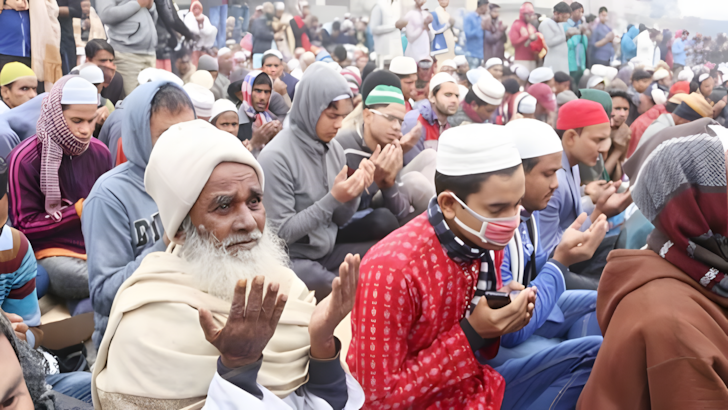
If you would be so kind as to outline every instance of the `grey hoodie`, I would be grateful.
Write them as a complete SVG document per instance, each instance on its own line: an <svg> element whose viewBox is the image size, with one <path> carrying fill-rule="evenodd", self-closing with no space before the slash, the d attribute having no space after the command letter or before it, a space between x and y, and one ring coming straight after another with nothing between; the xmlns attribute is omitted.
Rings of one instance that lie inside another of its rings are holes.
<svg viewBox="0 0 728 410"><path fill-rule="evenodd" d="M98 348L103 337L114 298L122 283L133 274L148 253L167 249L163 240L163 228L156 204L146 191L144 184L144 174L152 148L150 128L150 116L151 102L158 89L167 82L161 81L142 84L124 100L124 114L122 118L122 137L123 149L128 161L111 170L98 179L84 203L82 218L82 228L87 250L90 295L95 314L94 342Z"/></svg>
<svg viewBox="0 0 728 410"><path fill-rule="evenodd" d="M117 52L137 54L156 55L157 37L156 24L158 16L154 1L150 9L142 8L136 0L96 0L96 10L107 31L108 41Z"/></svg>
<svg viewBox="0 0 728 410"><path fill-rule="evenodd" d="M47 93L43 93L35 97L29 101L0 115L0 157L7 158L9 153L24 140L36 134L36 126L40 113L42 102Z"/></svg>
<svg viewBox="0 0 728 410"><path fill-rule="evenodd" d="M339 227L349 221L359 205L359 197L342 205L330 192L336 176L347 162L341 144L334 140L328 143L322 142L316 134L316 125L321 114L335 98L345 94L351 96L351 92L345 79L324 63L318 62L310 66L297 86L296 97L288 117L291 126L283 129L262 151L258 159L266 175L264 202L268 221L278 229L278 234L288 245L290 257L294 259L319 259L332 252Z"/></svg>

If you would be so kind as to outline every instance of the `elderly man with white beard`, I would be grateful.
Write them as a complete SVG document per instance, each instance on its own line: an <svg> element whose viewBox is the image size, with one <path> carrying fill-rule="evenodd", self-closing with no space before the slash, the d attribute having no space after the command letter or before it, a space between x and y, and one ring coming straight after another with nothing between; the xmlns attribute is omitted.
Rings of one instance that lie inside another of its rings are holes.
<svg viewBox="0 0 728 410"><path fill-rule="evenodd" d="M160 217L171 242L166 252L150 253L118 292L112 308L107 330L99 350L93 376L93 398L96 409L174 409L187 408L232 409L355 409L364 404L363 392L357 382L343 370L339 359L340 343L333 335L334 329L352 309L359 273L360 256L348 254L332 284L332 293L317 305L313 294L289 267L283 243L267 225L263 203L264 175L260 165L235 137L201 120L174 125L160 137L151 155L145 176L145 188L159 207Z"/></svg>

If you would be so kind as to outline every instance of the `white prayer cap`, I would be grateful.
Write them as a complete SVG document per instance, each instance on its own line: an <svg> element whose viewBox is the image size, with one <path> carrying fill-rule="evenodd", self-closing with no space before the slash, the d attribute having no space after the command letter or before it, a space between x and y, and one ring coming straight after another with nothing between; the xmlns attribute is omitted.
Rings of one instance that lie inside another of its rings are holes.
<svg viewBox="0 0 728 410"><path fill-rule="evenodd" d="M520 154L521 159L535 158L563 151L562 142L552 127L544 122L533 119L524 118L517 121L510 121L505 127L508 134L516 146Z"/></svg>
<svg viewBox="0 0 728 410"><path fill-rule="evenodd" d="M607 71L607 67L603 65L599 64L595 64L591 67L590 71L592 75L603 77L606 75Z"/></svg>
<svg viewBox="0 0 728 410"><path fill-rule="evenodd" d="M590 77L587 83L587 89L591 89L593 88L600 83L604 83L604 78L600 76L594 76Z"/></svg>
<svg viewBox="0 0 728 410"><path fill-rule="evenodd" d="M214 119L223 113L229 111L237 113L238 110L233 102L227 99L223 98L215 101L212 107L211 115L209 121L212 123Z"/></svg>
<svg viewBox="0 0 728 410"><path fill-rule="evenodd" d="M521 163L520 154L504 126L489 124L469 124L446 130L439 138L436 162L436 170L443 175L454 176L472 175L497 171L513 167Z"/></svg>
<svg viewBox="0 0 728 410"><path fill-rule="evenodd" d="M219 49L217 55L217 57L220 57L232 52L232 50L231 49L227 47L222 47L224 48Z"/></svg>
<svg viewBox="0 0 728 410"><path fill-rule="evenodd" d="M604 77L607 82L611 82L612 81L617 77L618 73L618 69L615 67L608 67L607 66L605 74L601 76Z"/></svg>
<svg viewBox="0 0 728 410"><path fill-rule="evenodd" d="M503 61L499 58L495 58L495 57L487 60L485 64L485 68L488 69L494 66L499 65L503 65Z"/></svg>
<svg viewBox="0 0 728 410"><path fill-rule="evenodd" d="M169 239L175 243L174 235L200 195L214 169L223 162L233 162L251 166L257 174L261 189L265 188L263 170L251 152L246 149L236 137L225 131L220 130L203 120L194 120L173 125L163 133L155 145L156 149L152 151L145 173L145 189L157 204L165 232L170 233Z"/></svg>
<svg viewBox="0 0 728 410"><path fill-rule="evenodd" d="M517 64L514 64L510 66L511 71L522 81L526 81L529 78L530 72L527 68L521 65Z"/></svg>
<svg viewBox="0 0 728 410"><path fill-rule="evenodd" d="M212 76L208 71L203 70L199 70L191 75L190 79L190 83L192 83L200 85L208 90L212 88L214 84L214 80Z"/></svg>
<svg viewBox="0 0 728 410"><path fill-rule="evenodd" d="M440 63L440 70L445 67L449 67L455 69L457 69L457 66L454 60L450 59L449 59Z"/></svg>
<svg viewBox="0 0 728 410"><path fill-rule="evenodd" d="M263 11L263 7L262 5L258 5L255 10L258 11Z"/></svg>
<svg viewBox="0 0 728 410"><path fill-rule="evenodd" d="M432 94L434 89L438 86L447 82L456 83L455 79L451 75L447 73L441 72L432 77L429 84L430 94Z"/></svg>
<svg viewBox="0 0 728 410"><path fill-rule="evenodd" d="M503 84L491 76L482 76L476 84L472 88L473 92L480 100L492 105L501 105L505 91Z"/></svg>
<svg viewBox="0 0 728 410"><path fill-rule="evenodd" d="M664 105L667 101L667 97L665 93L657 87L654 87L651 92L651 96L654 102L659 105Z"/></svg>
<svg viewBox="0 0 728 410"><path fill-rule="evenodd" d="M549 67L538 67L531 72L528 78L528 80L531 84L542 83L546 82L554 78L554 74L553 70Z"/></svg>
<svg viewBox="0 0 728 410"><path fill-rule="evenodd" d="M283 60L283 56L280 51L272 49L270 49L265 52L264 52L262 57L261 60L262 62L265 61L266 57L271 55L276 57L280 59L281 61Z"/></svg>
<svg viewBox="0 0 728 410"><path fill-rule="evenodd" d="M537 99L529 94L526 93L520 100L517 108L517 112L523 114L534 114L536 109Z"/></svg>
<svg viewBox="0 0 728 410"><path fill-rule="evenodd" d="M464 101L465 97L466 97L469 90L469 89L461 84L458 84L459 92L460 92L459 96L459 100L460 102Z"/></svg>
<svg viewBox="0 0 728 410"><path fill-rule="evenodd" d="M193 83L189 83L183 86L191 100L195 109L195 112L198 117L210 117L212 113L212 109L215 99L213 93L208 89L198 84Z"/></svg>
<svg viewBox="0 0 728 410"><path fill-rule="evenodd" d="M276 2L275 5L276 10L282 11L280 10L285 10L285 4L282 2Z"/></svg>
<svg viewBox="0 0 728 410"><path fill-rule="evenodd" d="M391 60L390 64L389 69L392 73L399 75L409 75L417 73L417 64L413 58L404 56L397 56Z"/></svg>
<svg viewBox="0 0 728 410"><path fill-rule="evenodd" d="M663 68L659 68L653 75L653 81L659 81L668 77L669 73Z"/></svg>
<svg viewBox="0 0 728 410"><path fill-rule="evenodd" d="M104 82L104 76L102 70L97 66L93 64L90 64L85 67L79 71L79 76L84 79L95 85L100 84Z"/></svg>
<svg viewBox="0 0 728 410"><path fill-rule="evenodd" d="M292 71L298 68L300 68L300 62L298 59L292 58L293 59L289 60L287 64L289 71Z"/></svg>
<svg viewBox="0 0 728 410"><path fill-rule="evenodd" d="M91 104L96 105L99 103L98 90L95 86L85 79L79 76L74 76L64 84L62 91L61 104L65 105L70 104Z"/></svg>
<svg viewBox="0 0 728 410"><path fill-rule="evenodd" d="M707 80L710 75L709 73L702 73L698 78L698 83L702 83L703 81Z"/></svg>
<svg viewBox="0 0 728 410"><path fill-rule="evenodd" d="M179 77L172 73L168 71L151 67L145 69L140 72L137 79L139 84L143 84L152 81L169 81L174 83L182 87L184 83Z"/></svg>
<svg viewBox="0 0 728 410"><path fill-rule="evenodd" d="M473 69L469 70L466 74L466 77L470 83L471 84L476 84L482 77L487 75L488 76L492 77L492 74L482 67L480 67Z"/></svg>
<svg viewBox="0 0 728 410"><path fill-rule="evenodd" d="M691 82L694 76L694 75L693 71L688 68L684 68L678 75L678 81L686 81Z"/></svg>
<svg viewBox="0 0 728 410"><path fill-rule="evenodd" d="M457 67L458 66L464 65L468 64L466 57L463 55L457 55L453 60Z"/></svg>

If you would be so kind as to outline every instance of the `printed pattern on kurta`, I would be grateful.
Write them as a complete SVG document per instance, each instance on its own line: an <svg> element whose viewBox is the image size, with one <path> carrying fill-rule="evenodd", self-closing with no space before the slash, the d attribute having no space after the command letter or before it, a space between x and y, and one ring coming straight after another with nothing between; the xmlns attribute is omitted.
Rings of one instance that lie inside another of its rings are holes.
<svg viewBox="0 0 728 410"><path fill-rule="evenodd" d="M468 308L474 294L480 267L480 260L460 265L448 257L424 213L380 242L368 252L361 265L360 280L352 316L352 339L347 359L350 370L366 392L366 409L499 409L502 401L505 385L503 378L489 366L479 364L459 324Z"/></svg>

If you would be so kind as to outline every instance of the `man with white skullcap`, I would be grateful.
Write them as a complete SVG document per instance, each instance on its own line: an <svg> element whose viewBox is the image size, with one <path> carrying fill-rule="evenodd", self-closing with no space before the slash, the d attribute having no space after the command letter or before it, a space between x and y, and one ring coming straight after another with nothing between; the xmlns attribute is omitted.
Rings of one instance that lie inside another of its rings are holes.
<svg viewBox="0 0 728 410"><path fill-rule="evenodd" d="M457 74L462 77L470 70L470 66L468 61L466 57L463 55L457 55L453 60L457 68Z"/></svg>
<svg viewBox="0 0 728 410"><path fill-rule="evenodd" d="M492 74L495 79L499 81L502 79L503 73L503 61L499 58L495 57L487 60L485 64L485 69Z"/></svg>
<svg viewBox="0 0 728 410"><path fill-rule="evenodd" d="M463 101L459 105L458 110L454 115L448 118L448 122L452 128L465 124L476 123L494 123L494 115L497 109L503 101L505 89L501 82L489 75L484 75L480 79L466 94Z"/></svg>
<svg viewBox="0 0 728 410"><path fill-rule="evenodd" d="M209 121L212 125L237 137L238 136L239 120L238 110L233 102L226 99L219 99L213 105L211 115Z"/></svg>
<svg viewBox="0 0 728 410"><path fill-rule="evenodd" d="M399 407L424 408L450 406L460 409L481 406L485 408L548 408L561 397L573 408L588 374L572 372L574 366L581 368L592 361L601 339L569 356L570 345L536 353L531 360L510 360L496 368L481 363L494 359L506 336L527 326L535 306L541 303L534 287L524 288L518 296L496 292L504 286L500 279L500 256L520 224L520 203L525 191L525 182L519 154L505 126L473 124L450 129L443 134L437 156L436 192L426 212L390 235L371 249L362 262L359 288L351 318L352 339L347 360L350 370L364 388L368 407ZM419 294L428 295L427 304L423 303ZM529 386L525 394L519 379ZM452 360L453 352L458 352L459 360ZM422 374L444 377L418 377ZM386 344L371 342L386 339ZM383 356L389 360L371 360ZM504 306L496 310L489 306Z"/></svg>
<svg viewBox="0 0 728 410"><path fill-rule="evenodd" d="M540 83L545 83L555 91L555 87L554 72L550 67L538 67L529 74L528 81L529 85Z"/></svg>
<svg viewBox="0 0 728 410"><path fill-rule="evenodd" d="M460 90L453 77L446 73L437 73L429 82L429 98L421 102L416 110L412 110L405 116L402 128L403 135L409 133L418 123L422 124L423 130L421 141L405 155L405 162L407 163L424 149L429 148L437 149L437 142L441 133L451 126L446 119L456 113L460 102L459 97Z"/></svg>
<svg viewBox="0 0 728 410"><path fill-rule="evenodd" d="M595 315L597 291L566 291L565 277L574 274L568 271L568 266L589 259L605 235L608 227L604 215L585 232L578 231L587 215L583 214L566 230L551 259L546 252L540 239L539 224L539 212L545 208L559 184L556 172L561 168L562 143L552 127L540 121L529 118L507 123L506 129L518 148L524 167L526 191L521 204L521 224L505 250L501 273L505 285L512 290L518 290L526 286L536 286L538 290L538 300L535 307L532 320L523 330L502 337L502 355L508 357L524 357L569 339L578 339L568 343L578 350L601 344L601 334ZM589 372L580 375L582 386ZM508 348L519 346L516 352ZM590 352L596 354L596 349Z"/></svg>
<svg viewBox="0 0 728 410"><path fill-rule="evenodd" d="M100 67L90 63L85 63L78 73L80 77L85 79L95 86L100 94L104 85L104 75ZM114 105L107 99L99 95L99 102L98 104L96 125L99 130L114 109Z"/></svg>
<svg viewBox="0 0 728 410"><path fill-rule="evenodd" d="M293 101L298 80L294 77L284 71L283 55L278 50L267 50L262 57L262 66L261 70L270 76L270 78L274 81L273 86L274 91L285 97L286 93L292 102Z"/></svg>
<svg viewBox="0 0 728 410"><path fill-rule="evenodd" d="M108 149L93 136L97 114L98 90L86 80L78 76L66 76L57 81L44 100L37 126L37 135L22 142L9 154L8 161L10 166L9 185L14 188L9 191L8 201L10 217L15 227L29 239L39 264L47 270L50 281L49 292L64 300L78 302L89 297L89 286L84 239L81 229L81 217L84 201L97 179L111 169L112 161ZM85 302L73 310L71 314L84 313L90 311L90 303Z"/></svg>
<svg viewBox="0 0 728 410"><path fill-rule="evenodd" d="M214 96L210 90L201 85L194 83L188 83L183 87L193 104L197 118L207 120L209 120L212 113L212 107L215 101Z"/></svg>
<svg viewBox="0 0 728 410"><path fill-rule="evenodd" d="M143 399L146 407L171 408L200 402L206 395L207 407L228 408L233 401L236 408L359 408L363 402L361 388L343 369L338 357L341 345L333 335L334 329L352 308L358 277L359 258L349 255L339 268L340 276L334 280L332 296L317 305L313 295L289 267L285 249L266 222L266 209L261 201L266 187L262 167L237 138L200 119L174 125L158 140L145 173L145 187L159 206L159 216L171 242L165 251L147 254L136 273L119 288L93 374L93 399L97 407L131 406ZM137 383L129 384L129 374L133 374ZM146 360L129 361L128 357L142 357Z"/></svg>
<svg viewBox="0 0 728 410"><path fill-rule="evenodd" d="M417 79L417 64L413 58L404 56L397 56L390 62L389 70L400 78L402 92L404 96L406 113L412 111L412 103L415 92L415 87Z"/></svg>

